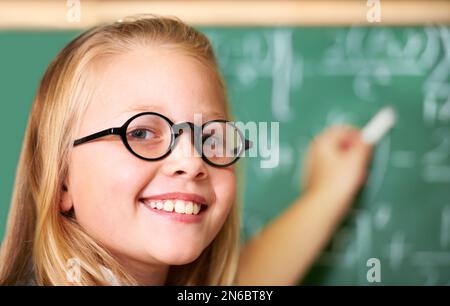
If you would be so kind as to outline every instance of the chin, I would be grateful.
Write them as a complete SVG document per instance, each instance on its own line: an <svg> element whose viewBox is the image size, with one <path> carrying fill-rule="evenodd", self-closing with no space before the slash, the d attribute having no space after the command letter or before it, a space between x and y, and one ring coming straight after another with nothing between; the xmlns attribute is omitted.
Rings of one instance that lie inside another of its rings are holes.
<svg viewBox="0 0 450 306"><path fill-rule="evenodd" d="M157 255L153 250L148 252L159 261L165 264L170 265L183 265L188 264L196 260L202 253L203 249L200 247L193 247L187 248L182 245L172 246L171 245L170 249L164 249L158 250Z"/></svg>

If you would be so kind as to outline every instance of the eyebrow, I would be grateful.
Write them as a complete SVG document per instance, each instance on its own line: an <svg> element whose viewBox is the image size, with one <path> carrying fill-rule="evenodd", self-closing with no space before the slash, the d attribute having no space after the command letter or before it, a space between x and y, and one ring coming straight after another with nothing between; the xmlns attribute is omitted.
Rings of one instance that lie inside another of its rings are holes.
<svg viewBox="0 0 450 306"><path fill-rule="evenodd" d="M162 111L161 107L155 105L149 104L137 104L139 105L134 105L126 109L122 114L125 113L146 112L155 112L160 113L166 116L168 115L166 113ZM218 119L227 119L227 115L216 111L206 113L202 112L201 111L202 117L205 117L206 121Z"/></svg>
<svg viewBox="0 0 450 306"><path fill-rule="evenodd" d="M134 105L126 110L125 112L139 112L154 111L158 112L162 109L159 107L154 105L148 104L140 104L138 105Z"/></svg>

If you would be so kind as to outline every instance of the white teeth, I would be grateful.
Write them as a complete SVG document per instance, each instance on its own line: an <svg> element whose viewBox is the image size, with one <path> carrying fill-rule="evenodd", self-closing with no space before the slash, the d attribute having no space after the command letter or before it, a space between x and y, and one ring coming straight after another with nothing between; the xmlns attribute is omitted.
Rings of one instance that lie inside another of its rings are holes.
<svg viewBox="0 0 450 306"><path fill-rule="evenodd" d="M174 207L174 205L172 201L170 200L168 200L164 202L164 206L163 208L165 211L172 212Z"/></svg>
<svg viewBox="0 0 450 306"><path fill-rule="evenodd" d="M193 214L196 215L199 213L200 209L200 205L196 203L194 203L193 206Z"/></svg>
<svg viewBox="0 0 450 306"><path fill-rule="evenodd" d="M193 203L189 201L190 202L186 202L185 207L185 213L188 214L193 214Z"/></svg>
<svg viewBox="0 0 450 306"><path fill-rule="evenodd" d="M185 202L181 200L176 200L175 203L175 212L179 213L183 213L184 215L185 211Z"/></svg>
<svg viewBox="0 0 450 306"><path fill-rule="evenodd" d="M195 203L191 201L175 200L153 200L146 204L155 209L162 210L170 212L174 212L182 214L194 215L198 215L201 209L201 204Z"/></svg>

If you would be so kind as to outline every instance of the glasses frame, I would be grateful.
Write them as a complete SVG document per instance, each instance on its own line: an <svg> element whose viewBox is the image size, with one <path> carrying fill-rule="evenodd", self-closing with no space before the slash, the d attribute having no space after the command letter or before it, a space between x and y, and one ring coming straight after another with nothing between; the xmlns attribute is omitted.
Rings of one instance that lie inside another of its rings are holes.
<svg viewBox="0 0 450 306"><path fill-rule="evenodd" d="M204 123L200 127L191 122L183 122L176 124L172 122L168 117L156 112L141 112L128 119L122 126L109 128L89 135L78 139L73 142L74 147L94 140L103 137L111 135L119 135L123 143L130 153L139 158L148 161L158 161L168 156L174 148L178 137L183 134L183 129L190 128L192 141L196 150L201 156L203 161L212 166L220 168L230 166L239 160L242 153L252 147L252 142L244 137L241 131L237 128L233 122L221 119L212 120ZM171 137L167 152L156 158L147 158L136 153L129 144L126 135L129 124L135 119L145 115L155 115L163 119L169 124L171 131ZM240 145L239 151L234 160L224 165L216 164L210 161L203 153L203 143L208 138L202 138L201 134L205 126L215 122L221 122L229 124L235 127L238 132L243 144ZM193 141L196 139L201 139L201 143L198 141Z"/></svg>

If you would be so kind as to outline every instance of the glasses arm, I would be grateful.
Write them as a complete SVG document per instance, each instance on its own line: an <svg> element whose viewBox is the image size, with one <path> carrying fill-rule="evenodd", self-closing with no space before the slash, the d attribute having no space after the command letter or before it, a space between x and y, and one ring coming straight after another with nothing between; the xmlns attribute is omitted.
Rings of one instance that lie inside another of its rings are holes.
<svg viewBox="0 0 450 306"><path fill-rule="evenodd" d="M248 150L248 149L252 148L253 144L253 142L247 139L244 139L244 151ZM238 152L238 148L236 148L233 150L233 154L237 154Z"/></svg>
<svg viewBox="0 0 450 306"><path fill-rule="evenodd" d="M247 139L245 139L244 145L244 149L247 150L253 147L253 142Z"/></svg>
<svg viewBox="0 0 450 306"><path fill-rule="evenodd" d="M76 140L74 142L74 146L75 146L94 140L98 138L110 135L121 135L122 128L110 128L87 136Z"/></svg>

